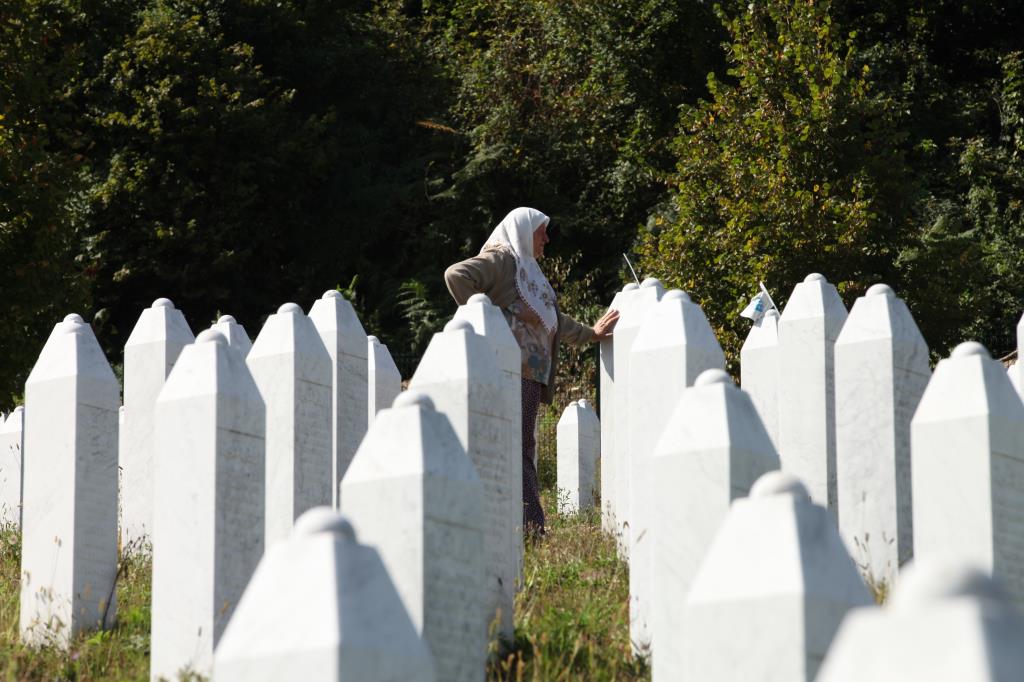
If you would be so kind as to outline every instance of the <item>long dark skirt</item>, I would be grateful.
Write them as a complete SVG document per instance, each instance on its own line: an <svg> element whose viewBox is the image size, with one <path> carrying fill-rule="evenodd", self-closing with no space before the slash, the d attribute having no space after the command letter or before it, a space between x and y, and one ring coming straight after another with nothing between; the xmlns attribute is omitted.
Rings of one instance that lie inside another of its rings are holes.
<svg viewBox="0 0 1024 682"><path fill-rule="evenodd" d="M527 536L545 535L545 516L540 502L537 470L534 463L535 439L535 426L543 389L543 385L532 380L522 379L522 466L523 496L523 528Z"/></svg>

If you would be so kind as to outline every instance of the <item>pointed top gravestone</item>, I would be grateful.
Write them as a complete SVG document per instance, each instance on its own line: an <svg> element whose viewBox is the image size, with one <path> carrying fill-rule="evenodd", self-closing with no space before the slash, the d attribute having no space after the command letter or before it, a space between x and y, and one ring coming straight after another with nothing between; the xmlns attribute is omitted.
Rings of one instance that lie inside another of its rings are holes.
<svg viewBox="0 0 1024 682"><path fill-rule="evenodd" d="M223 315L218 318L217 322L212 325L211 328L223 334L231 348L241 353L242 357L245 357L251 349L252 343L244 327L236 321L232 315Z"/></svg>
<svg viewBox="0 0 1024 682"><path fill-rule="evenodd" d="M337 290L329 290L312 305L309 316L330 356L332 364L332 414L333 480L332 487L336 507L338 486L366 431L368 421L368 365L366 333L352 305Z"/></svg>
<svg viewBox="0 0 1024 682"><path fill-rule="evenodd" d="M114 585L118 559L117 536L118 467L117 456L119 385L90 327L78 320L67 318L54 329L27 380L25 390L25 451L33 454L24 459L20 623L21 639L32 644L56 643L64 646L81 631L113 624L117 612Z"/></svg>
<svg viewBox="0 0 1024 682"><path fill-rule="evenodd" d="M835 345L838 512L840 531L854 559L871 584L892 583L899 569L912 555L910 422L930 377L928 348L905 303L885 284L876 284L856 301Z"/></svg>
<svg viewBox="0 0 1024 682"><path fill-rule="evenodd" d="M182 349L194 341L194 336L183 315L168 298L159 298L148 308L143 311L124 346L124 401L125 411L123 449L118 456L124 488L122 495L122 544L144 541L152 532L152 503L154 491L153 464L155 450L154 427L154 404L163 385Z"/></svg>
<svg viewBox="0 0 1024 682"><path fill-rule="evenodd" d="M289 540L267 550L250 582L216 650L213 677L217 682L274 682L287 679L312 682L346 680L365 682L431 682L436 679L431 655L416 630L375 548L359 543L350 522L329 508L314 508L298 519Z"/></svg>
<svg viewBox="0 0 1024 682"><path fill-rule="evenodd" d="M367 337L368 367L368 427L372 427L376 414L382 410L391 407L393 402L402 391L401 384L401 375L386 345L382 344L377 337L372 335Z"/></svg>
<svg viewBox="0 0 1024 682"><path fill-rule="evenodd" d="M769 309L759 323L752 326L741 349L740 356L741 386L750 396L772 441L778 449L779 441L779 337L778 330L779 314L777 310Z"/></svg>
<svg viewBox="0 0 1024 682"><path fill-rule="evenodd" d="M998 582L979 569L965 563L916 561L904 570L886 608L855 609L847 616L822 666L817 682L962 682L1017 682L1024 667L1024 618L1009 602L1009 596Z"/></svg>
<svg viewBox="0 0 1024 682"><path fill-rule="evenodd" d="M1024 480L1024 408L1000 363L978 342L965 342L955 348L950 357L939 362L922 397L911 426L912 479L915 557L921 560L939 559L951 554L980 565L1000 578L1019 605L1024 603L1024 539L1019 521L1024 515L1024 498L1019 481Z"/></svg>
<svg viewBox="0 0 1024 682"><path fill-rule="evenodd" d="M312 507L331 504L334 496L331 489L334 475L332 451L332 361L313 324L296 303L286 303L268 319L245 360L266 404L266 546L287 539L295 518Z"/></svg>
<svg viewBox="0 0 1024 682"><path fill-rule="evenodd" d="M652 539L654 474L652 470L655 447L659 437L666 428L685 389L693 384L704 370L726 367L724 355L702 309L682 290L673 290L664 294L659 302L651 308L637 333L628 357L629 367L627 398L630 505L628 530L630 569L631 639L638 650L645 650L651 641L652 575L653 554Z"/></svg>
<svg viewBox="0 0 1024 682"><path fill-rule="evenodd" d="M23 432L24 412L22 406L16 406L6 418L0 417L0 522L21 525L23 446Z"/></svg>
<svg viewBox="0 0 1024 682"><path fill-rule="evenodd" d="M666 291L657 279L649 278L644 280L638 288L622 292L620 316L614 331L614 357L616 389L614 395L615 405L614 458L616 463L615 478L615 507L617 530L621 533L619 545L620 552L624 557L629 555L629 528L631 508L630 491L631 454L629 443L629 435L631 430L629 409L631 380L629 359L632 346L648 313L654 309Z"/></svg>
<svg viewBox="0 0 1024 682"><path fill-rule="evenodd" d="M556 469L559 511L565 514L574 514L594 508L597 491L597 468L600 451L600 423L596 414L586 399L570 402L562 414L556 427Z"/></svg>
<svg viewBox="0 0 1024 682"><path fill-rule="evenodd" d="M782 312L779 322L779 363L781 380L779 386L779 452L783 468L803 480L815 501L826 506L836 516L835 394L834 389L834 345L848 314L835 287L820 274L813 273L795 287Z"/></svg>
<svg viewBox="0 0 1024 682"><path fill-rule="evenodd" d="M749 498L736 500L709 548L685 602L682 627L672 634L674 645L681 647L682 674L670 679L655 673L655 680L680 679L714 682L756 679L765 682L811 682L844 615L853 607L869 605L872 600L826 509L812 502L804 485L797 478L783 472L769 472L752 486Z"/></svg>

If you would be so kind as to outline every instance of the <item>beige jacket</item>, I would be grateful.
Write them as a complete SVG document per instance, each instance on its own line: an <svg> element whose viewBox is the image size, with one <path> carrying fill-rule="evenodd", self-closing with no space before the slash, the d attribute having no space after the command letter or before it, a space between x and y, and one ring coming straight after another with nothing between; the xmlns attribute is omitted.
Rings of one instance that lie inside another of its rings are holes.
<svg viewBox="0 0 1024 682"><path fill-rule="evenodd" d="M448 289L458 305L463 305L474 293L485 293L497 307L505 309L519 298L515 282L516 261L513 255L507 252L493 249L453 265L446 270L444 277ZM554 396L559 347L562 341L575 345L582 345L593 341L594 334L593 329L558 311L559 325L554 335L548 383L543 390L542 402L550 403Z"/></svg>

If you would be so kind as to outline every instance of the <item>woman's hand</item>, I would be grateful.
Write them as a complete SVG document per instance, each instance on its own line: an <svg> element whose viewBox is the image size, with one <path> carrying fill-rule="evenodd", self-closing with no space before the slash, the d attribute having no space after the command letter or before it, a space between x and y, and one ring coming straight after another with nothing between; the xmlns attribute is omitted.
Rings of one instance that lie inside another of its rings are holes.
<svg viewBox="0 0 1024 682"><path fill-rule="evenodd" d="M594 324L593 328L595 341L600 341L611 337L614 328L620 316L618 310L610 309Z"/></svg>

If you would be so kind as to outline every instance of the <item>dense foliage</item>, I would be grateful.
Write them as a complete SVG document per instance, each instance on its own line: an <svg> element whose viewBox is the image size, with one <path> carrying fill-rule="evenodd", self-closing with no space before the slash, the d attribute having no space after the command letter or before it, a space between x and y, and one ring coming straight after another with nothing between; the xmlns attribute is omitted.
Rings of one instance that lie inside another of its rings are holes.
<svg viewBox="0 0 1024 682"><path fill-rule="evenodd" d="M1018 265L1024 246L1024 16L1020 2L732 0L715 7L699 0L624 0L617 3L529 0L0 0L0 408L13 403L48 330L68 311L83 312L115 360L141 308L161 295L173 298L197 332L219 312L234 314L255 334L265 316L289 299L307 306L325 289L339 287L354 300L365 324L397 353L417 353L452 309L440 275L446 265L475 252L494 223L514 205L533 205L553 216L550 270L575 315L590 319L626 277L620 253L637 252L641 271L687 289L706 309L733 360L748 324L736 316L762 278L781 304L795 282L818 270L838 285L848 305L870 284L885 279L908 301L936 354L971 336L1001 353L1011 349L1024 281Z"/></svg>

